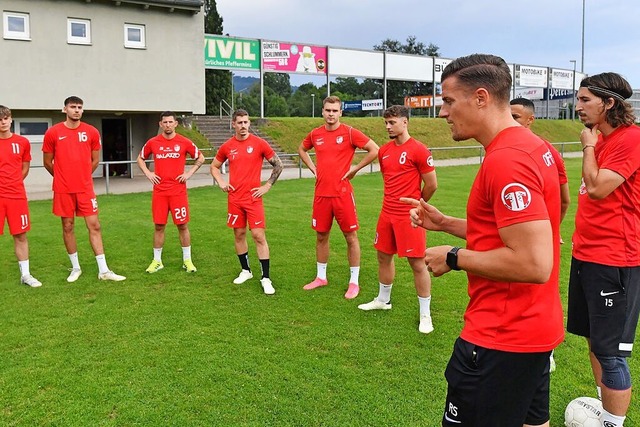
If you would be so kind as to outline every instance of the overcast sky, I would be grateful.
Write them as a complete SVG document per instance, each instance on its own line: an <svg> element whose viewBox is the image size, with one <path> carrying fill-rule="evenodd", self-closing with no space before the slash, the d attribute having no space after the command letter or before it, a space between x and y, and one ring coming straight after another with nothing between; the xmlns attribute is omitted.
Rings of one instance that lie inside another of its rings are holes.
<svg viewBox="0 0 640 427"><path fill-rule="evenodd" d="M223 19L224 33L232 36L341 47L369 49L387 38L403 41L412 34L425 44L433 43L439 47L440 57L451 58L476 53L489 53L501 56L509 63L544 66L572 69L571 59L577 60L577 71L581 71L582 17L583 0L541 0L524 2L509 0L384 0L217 0L217 9ZM606 71L622 73L635 89L640 89L640 0L584 0L586 4L585 17L585 33L584 72L591 75Z"/></svg>

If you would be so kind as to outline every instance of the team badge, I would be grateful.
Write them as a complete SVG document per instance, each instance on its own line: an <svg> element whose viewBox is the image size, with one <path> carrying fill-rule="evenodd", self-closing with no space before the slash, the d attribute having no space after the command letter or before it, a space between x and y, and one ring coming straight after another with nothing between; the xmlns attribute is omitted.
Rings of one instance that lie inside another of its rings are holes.
<svg viewBox="0 0 640 427"><path fill-rule="evenodd" d="M432 156L429 156L427 160L427 165L431 167L435 166L434 165L434 161Z"/></svg>
<svg viewBox="0 0 640 427"><path fill-rule="evenodd" d="M580 195L584 195L587 194L586 186L584 182L584 178L581 179L581 184L579 188L579 193Z"/></svg>
<svg viewBox="0 0 640 427"><path fill-rule="evenodd" d="M179 152L180 150L180 146L176 144L174 147L173 146L175 152Z"/></svg>
<svg viewBox="0 0 640 427"><path fill-rule="evenodd" d="M248 146L247 149L247 153L251 154L253 151L254 150L252 146Z"/></svg>
<svg viewBox="0 0 640 427"><path fill-rule="evenodd" d="M525 210L531 204L531 195L529 189L525 186L519 183L510 183L503 188L501 194L501 199L505 207L510 210L516 212Z"/></svg>
<svg viewBox="0 0 640 427"><path fill-rule="evenodd" d="M343 141L343 136L338 136L336 139L336 143L339 144L341 144Z"/></svg>

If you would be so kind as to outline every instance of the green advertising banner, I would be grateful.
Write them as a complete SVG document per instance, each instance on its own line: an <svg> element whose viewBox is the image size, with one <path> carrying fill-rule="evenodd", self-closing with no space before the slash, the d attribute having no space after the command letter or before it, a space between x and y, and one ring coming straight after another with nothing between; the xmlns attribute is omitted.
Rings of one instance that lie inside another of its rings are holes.
<svg viewBox="0 0 640 427"><path fill-rule="evenodd" d="M260 53L260 45L259 40L235 38L209 34L205 34L204 54L205 60L205 68L210 68L232 70L250 70L259 71L261 58Z"/></svg>

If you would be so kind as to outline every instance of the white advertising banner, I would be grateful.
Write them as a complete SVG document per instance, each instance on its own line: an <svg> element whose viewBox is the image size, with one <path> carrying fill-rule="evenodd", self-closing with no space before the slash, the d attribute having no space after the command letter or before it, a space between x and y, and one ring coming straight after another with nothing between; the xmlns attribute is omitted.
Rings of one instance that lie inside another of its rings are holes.
<svg viewBox="0 0 640 427"><path fill-rule="evenodd" d="M442 58L437 58L434 58L434 81L437 82L441 82L441 77L445 67L454 60L450 59Z"/></svg>
<svg viewBox="0 0 640 427"><path fill-rule="evenodd" d="M334 76L340 76L359 77L379 79L384 78L384 52L334 48L329 47L328 52L329 73Z"/></svg>
<svg viewBox="0 0 640 427"><path fill-rule="evenodd" d="M383 99L376 99L372 100L362 100L362 110L365 111L377 110L381 110L384 108Z"/></svg>
<svg viewBox="0 0 640 427"><path fill-rule="evenodd" d="M556 69L551 69L550 87L556 89L574 89L573 74L574 74L572 70Z"/></svg>
<svg viewBox="0 0 640 427"><path fill-rule="evenodd" d="M433 58L423 56L387 52L385 60L385 69L387 79L395 80L410 81L429 82L433 81Z"/></svg>
<svg viewBox="0 0 640 427"><path fill-rule="evenodd" d="M531 100L539 100L544 99L544 88L515 88L515 98L525 98Z"/></svg>
<svg viewBox="0 0 640 427"><path fill-rule="evenodd" d="M548 72L546 67L539 67L523 65L516 65L515 75L516 73L516 86L535 87L546 88L547 86Z"/></svg>

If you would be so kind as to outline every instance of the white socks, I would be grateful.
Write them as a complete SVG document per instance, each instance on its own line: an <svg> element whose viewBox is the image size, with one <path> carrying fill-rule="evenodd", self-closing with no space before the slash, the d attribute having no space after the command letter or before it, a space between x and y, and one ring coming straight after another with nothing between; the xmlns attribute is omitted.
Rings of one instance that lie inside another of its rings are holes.
<svg viewBox="0 0 640 427"><path fill-rule="evenodd" d="M183 257L183 261L189 259L191 259L191 246L186 246L188 247L182 247Z"/></svg>
<svg viewBox="0 0 640 427"><path fill-rule="evenodd" d="M418 296L420 316L430 316L430 308L431 296L427 297L422 297Z"/></svg>
<svg viewBox="0 0 640 427"><path fill-rule="evenodd" d="M154 260L161 263L162 261L162 249L164 248L160 247L162 248L153 248L153 254Z"/></svg>
<svg viewBox="0 0 640 427"><path fill-rule="evenodd" d="M603 408L602 415L600 419L604 426L611 427L622 427L627 416L620 416L614 415L610 413Z"/></svg>
<svg viewBox="0 0 640 427"><path fill-rule="evenodd" d="M381 302L384 303L389 303L390 301L390 297L393 284L386 285L380 282L379 283L379 293L377 298L376 299Z"/></svg>
<svg viewBox="0 0 640 427"><path fill-rule="evenodd" d="M98 265L100 275L101 274L103 274L109 271L106 261L106 258L104 254L100 254L102 255L98 255L95 257Z"/></svg>
<svg viewBox="0 0 640 427"><path fill-rule="evenodd" d="M20 271L22 276L26 276L30 275L30 271L29 260L26 260L22 261L18 261Z"/></svg>
<svg viewBox="0 0 640 427"><path fill-rule="evenodd" d="M73 269L80 269L78 254L77 252L76 252L72 254L68 254Z"/></svg>
<svg viewBox="0 0 640 427"><path fill-rule="evenodd" d="M350 267L350 278L349 283L353 283L357 285L359 285L359 276L360 268L361 267L358 266L354 267Z"/></svg>
<svg viewBox="0 0 640 427"><path fill-rule="evenodd" d="M317 262L317 277L323 280L327 280L327 263L323 263Z"/></svg>

